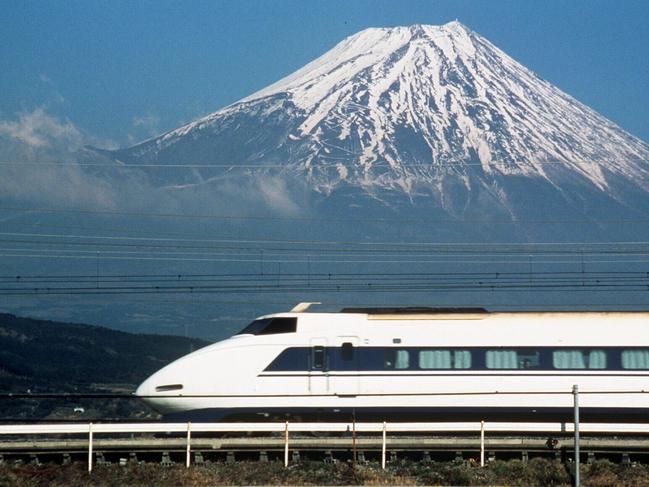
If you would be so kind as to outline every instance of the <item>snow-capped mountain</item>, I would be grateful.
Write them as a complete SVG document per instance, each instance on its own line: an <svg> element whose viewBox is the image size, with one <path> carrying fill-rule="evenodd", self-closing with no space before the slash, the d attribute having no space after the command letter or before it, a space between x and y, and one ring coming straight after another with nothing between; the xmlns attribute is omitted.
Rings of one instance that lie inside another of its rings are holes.
<svg viewBox="0 0 649 487"><path fill-rule="evenodd" d="M525 207L535 207L534 198L554 201L553 205L579 207L578 212L587 211L591 200L605 200L624 207L649 187L649 146L530 71L479 35L456 21L441 26L419 25L404 27L366 29L344 40L328 52L287 77L231 105L194 122L130 148L111 153L111 157L123 163L266 165L275 175L280 165L283 172L303 181L322 196L352 189L381 200L385 194L404 195L411 202L427 198L450 215L463 215L490 205L513 218L525 213ZM215 174L202 169L181 180L163 182L170 185L202 184Z"/></svg>

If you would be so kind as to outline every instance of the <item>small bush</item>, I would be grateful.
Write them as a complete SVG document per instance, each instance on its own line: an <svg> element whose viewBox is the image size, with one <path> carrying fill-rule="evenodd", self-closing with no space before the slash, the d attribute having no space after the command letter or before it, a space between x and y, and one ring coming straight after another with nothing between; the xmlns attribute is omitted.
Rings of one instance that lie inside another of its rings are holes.
<svg viewBox="0 0 649 487"><path fill-rule="evenodd" d="M120 487L124 485L169 487L182 485L199 486L226 485L451 485L570 486L570 476L565 466L558 461L539 458L535 458L526 463L518 460L491 462L484 468L472 462L415 462L407 460L391 463L383 471L377 462L355 466L344 462L329 464L319 461L303 461L285 468L282 462L216 462L187 469L180 465L164 469L155 463L129 465L125 467L117 465L97 465L92 474L88 476L85 463L79 463L63 466L50 464L39 466L26 465L16 466L7 461L0 465L0 487L66 487L70 486L107 487ZM626 486L637 487L649 485L649 468L643 465L619 465L606 460L599 460L591 464L582 466L582 482L585 487Z"/></svg>
<svg viewBox="0 0 649 487"><path fill-rule="evenodd" d="M589 487L607 487L612 486L637 487L649 485L649 467L640 464L626 465L617 464L605 459L594 461L592 464L583 466L582 471L583 485Z"/></svg>

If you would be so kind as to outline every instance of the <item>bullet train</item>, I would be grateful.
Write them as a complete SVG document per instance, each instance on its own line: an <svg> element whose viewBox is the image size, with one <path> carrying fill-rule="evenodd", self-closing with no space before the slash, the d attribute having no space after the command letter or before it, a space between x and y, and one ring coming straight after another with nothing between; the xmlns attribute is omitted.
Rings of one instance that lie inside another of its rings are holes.
<svg viewBox="0 0 649 487"><path fill-rule="evenodd" d="M649 312L489 312L483 309L407 308L345 309L337 313L308 312L305 305L299 305L290 312L261 316L234 336L184 356L155 373L140 385L135 394L163 415L164 420L201 421L270 419L315 420L426 420L430 421L473 420L570 420L572 413L574 384L579 388L582 421L646 420L649 410Z"/></svg>

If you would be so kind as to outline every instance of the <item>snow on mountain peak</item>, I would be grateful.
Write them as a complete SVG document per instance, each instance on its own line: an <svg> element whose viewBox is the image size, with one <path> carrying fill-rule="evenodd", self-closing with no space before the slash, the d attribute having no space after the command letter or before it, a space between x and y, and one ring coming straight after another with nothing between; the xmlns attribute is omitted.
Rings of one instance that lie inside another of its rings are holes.
<svg viewBox="0 0 649 487"><path fill-rule="evenodd" d="M418 43L422 45L435 45L449 58L472 56L475 52L471 39L470 31L457 20L441 26L416 24L411 26L388 28L368 28L346 38L326 53L292 74L240 101L250 101L282 92L292 92L294 102L302 108L307 109L318 103L331 91L335 89L341 82L354 77L370 67L387 62L398 52L411 43Z"/></svg>
<svg viewBox="0 0 649 487"><path fill-rule="evenodd" d="M444 202L445 186L462 187L467 195L478 186L506 202L505 178L522 176L543 181L560 191L565 180L577 181L601 192L612 192L611 182L623 180L639 187L649 186L649 146L544 80L456 20L440 26L424 25L366 29L341 41L329 51L292 74L234 104L158 138L120 152L122 160L164 160L190 154L193 161L208 162L282 163L296 174L302 174L316 190L327 193L343 184L363 188L367 193L389 188L412 195L425 186Z"/></svg>

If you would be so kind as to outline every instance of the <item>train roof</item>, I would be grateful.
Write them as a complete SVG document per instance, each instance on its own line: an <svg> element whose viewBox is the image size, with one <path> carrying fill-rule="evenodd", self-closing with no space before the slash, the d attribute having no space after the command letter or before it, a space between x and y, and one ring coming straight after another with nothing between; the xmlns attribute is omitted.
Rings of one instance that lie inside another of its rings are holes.
<svg viewBox="0 0 649 487"><path fill-rule="evenodd" d="M458 307L389 307L361 308L351 307L341 309L339 313L360 314L385 315L393 315L440 314L465 314L490 313L487 309L479 307L468 307L464 308Z"/></svg>
<svg viewBox="0 0 649 487"><path fill-rule="evenodd" d="M600 314L604 315L619 314L623 315L632 314L649 314L649 310L589 310L585 309L573 310L536 310L532 309L528 310L492 310L482 307L427 307L423 306L385 307L345 307L336 312L327 311L323 312L310 310L311 305L323 303L310 303L300 303L288 312L301 314L307 312L317 314L356 314L379 315L460 315L464 314L471 315L479 314L490 315L500 315L504 314L519 315L536 315L577 314Z"/></svg>
<svg viewBox="0 0 649 487"><path fill-rule="evenodd" d="M392 307L346 307L337 311L313 312L309 309L310 305L319 303L300 303L288 312L275 314L266 316L297 316L305 314L312 315L365 315L367 320L465 320L482 320L499 317L508 316L512 318L527 316L533 318L564 316L582 317L591 316L601 317L628 316L649 318L649 310L514 310L489 310L483 307L422 307L418 306Z"/></svg>

